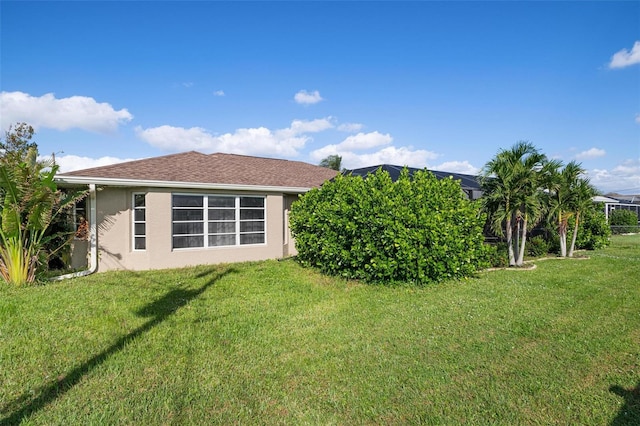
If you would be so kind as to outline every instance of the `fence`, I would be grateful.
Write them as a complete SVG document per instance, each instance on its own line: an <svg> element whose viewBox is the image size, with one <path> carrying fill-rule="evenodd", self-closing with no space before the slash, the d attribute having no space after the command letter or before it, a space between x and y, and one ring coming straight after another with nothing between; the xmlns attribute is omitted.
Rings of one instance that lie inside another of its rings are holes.
<svg viewBox="0 0 640 426"><path fill-rule="evenodd" d="M636 226L615 225L611 225L610 227L613 234L619 234L636 233L640 233L640 225Z"/></svg>

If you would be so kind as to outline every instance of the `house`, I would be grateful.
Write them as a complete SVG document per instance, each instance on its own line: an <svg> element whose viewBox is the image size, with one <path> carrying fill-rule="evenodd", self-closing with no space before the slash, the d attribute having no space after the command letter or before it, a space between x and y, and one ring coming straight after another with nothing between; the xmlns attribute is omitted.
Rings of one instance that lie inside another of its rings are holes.
<svg viewBox="0 0 640 426"><path fill-rule="evenodd" d="M594 203L603 203L606 220L608 223L611 211L615 210L616 207L620 205L620 201L616 199L606 196L601 195L597 195L592 198Z"/></svg>
<svg viewBox="0 0 640 426"><path fill-rule="evenodd" d="M74 244L72 267L89 267L86 273L119 269L136 270L157 269L195 265L282 258L296 253L288 225L288 214L291 204L300 195L334 177L336 171L302 162L219 153L209 155L192 151L59 174L55 179L61 188L89 188L88 204L77 208L78 223L88 224L89 232L80 232Z"/></svg>
<svg viewBox="0 0 640 426"><path fill-rule="evenodd" d="M475 200L481 197L483 193L479 180L479 177L472 175L439 171L429 170L432 173L439 179L452 178L459 181L462 189L469 200ZM375 173L378 169L388 172L393 181L397 180L401 172L406 166L384 164L380 165L344 171L344 174L349 175L367 177L365 176L371 173ZM406 167L411 175L421 169Z"/></svg>
<svg viewBox="0 0 640 426"><path fill-rule="evenodd" d="M613 193L609 193L602 197L600 201L605 203L604 206L605 214L608 219L612 211L616 209L627 210L634 212L638 217L638 223L640 226L640 195L629 195Z"/></svg>

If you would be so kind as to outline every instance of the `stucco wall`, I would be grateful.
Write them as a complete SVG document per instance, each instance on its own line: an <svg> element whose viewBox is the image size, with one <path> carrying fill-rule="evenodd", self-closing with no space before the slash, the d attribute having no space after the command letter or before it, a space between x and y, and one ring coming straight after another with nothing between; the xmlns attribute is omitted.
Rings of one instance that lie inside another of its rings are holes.
<svg viewBox="0 0 640 426"><path fill-rule="evenodd" d="M291 208L292 203L300 197L297 195L291 195L289 194L284 196L284 201L283 199L284 207L283 217L284 227L284 237L283 256L286 257L290 256L294 256L298 253L295 247L295 241L291 232L289 225L289 216Z"/></svg>
<svg viewBox="0 0 640 426"><path fill-rule="evenodd" d="M280 258L287 255L289 248L285 247L284 240L289 231L284 228L284 196L280 193L246 193L217 191L213 192L191 191L175 191L151 188L104 188L97 193L98 251L98 272L117 269L138 270L170 268L202 264L211 264ZM257 245L180 249L172 250L172 217L171 196L173 192L201 194L251 195L266 196L266 244ZM140 251L133 250L132 235L132 193L146 193L146 250Z"/></svg>

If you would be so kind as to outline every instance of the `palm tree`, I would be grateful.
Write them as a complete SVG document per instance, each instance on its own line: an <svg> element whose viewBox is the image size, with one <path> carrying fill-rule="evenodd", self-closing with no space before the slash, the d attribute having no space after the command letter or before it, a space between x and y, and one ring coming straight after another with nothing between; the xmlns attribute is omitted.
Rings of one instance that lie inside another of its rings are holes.
<svg viewBox="0 0 640 426"><path fill-rule="evenodd" d="M485 165L481 179L481 183L484 195L481 201L483 210L488 213L488 218L490 222L491 228L497 235L504 235L503 225L505 223L509 266L515 266L515 256L512 242L513 236L513 228L511 224L513 213L514 193L511 175L511 170L508 163L499 153L495 158Z"/></svg>
<svg viewBox="0 0 640 426"><path fill-rule="evenodd" d="M573 257L581 216L584 212L593 207L593 197L599 192L589 183L588 179L582 178L578 182L573 191L572 206L575 216L575 223L570 248L568 253L568 257Z"/></svg>
<svg viewBox="0 0 640 426"><path fill-rule="evenodd" d="M540 172L547 161L546 155L542 154L530 142L520 141L509 150L502 150L484 166L482 173L481 180L485 195L482 199L483 208L488 214L493 231L504 236L502 225L505 224L509 259L509 266L521 266L524 262L524 255L528 228L536 224L540 218L542 210L540 200ZM516 241L512 240L515 233Z"/></svg>
<svg viewBox="0 0 640 426"><path fill-rule="evenodd" d="M558 232L560 244L560 253L561 257L567 257L567 239L568 221L574 214L573 205L577 187L582 175L585 171L578 162L572 161L565 166L561 171L555 170L551 170L544 182L548 191L549 201L549 217L555 222Z"/></svg>

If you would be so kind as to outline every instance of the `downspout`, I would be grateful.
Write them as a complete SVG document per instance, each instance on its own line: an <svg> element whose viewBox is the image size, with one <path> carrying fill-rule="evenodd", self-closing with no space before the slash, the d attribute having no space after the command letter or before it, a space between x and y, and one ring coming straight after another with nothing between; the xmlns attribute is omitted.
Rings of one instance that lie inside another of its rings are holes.
<svg viewBox="0 0 640 426"><path fill-rule="evenodd" d="M80 277L89 275L96 272L98 264L97 245L97 230L96 197L96 184L89 184L89 229L90 261L88 269L51 278L52 281L57 281L65 279Z"/></svg>

